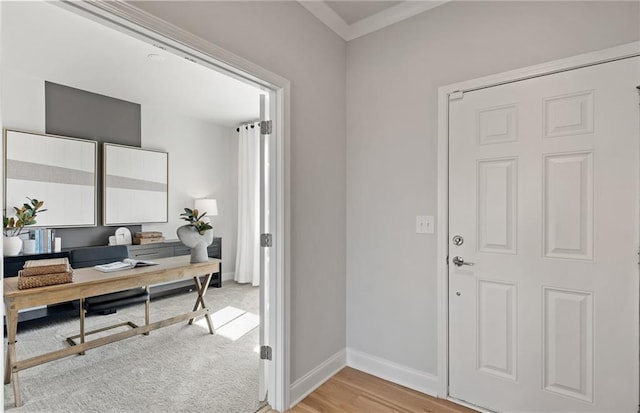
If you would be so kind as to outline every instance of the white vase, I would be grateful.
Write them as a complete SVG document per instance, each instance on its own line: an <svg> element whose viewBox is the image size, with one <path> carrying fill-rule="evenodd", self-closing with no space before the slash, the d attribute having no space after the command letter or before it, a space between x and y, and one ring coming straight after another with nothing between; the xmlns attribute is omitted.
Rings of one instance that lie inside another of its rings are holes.
<svg viewBox="0 0 640 413"><path fill-rule="evenodd" d="M22 248L22 239L17 236L10 236L12 237L5 236L3 242L3 256L18 256Z"/></svg>
<svg viewBox="0 0 640 413"><path fill-rule="evenodd" d="M207 246L213 242L213 231L211 230L205 231L205 234L200 234L192 225L185 225L177 228L177 236L183 244L191 249L191 256L190 263L208 262Z"/></svg>

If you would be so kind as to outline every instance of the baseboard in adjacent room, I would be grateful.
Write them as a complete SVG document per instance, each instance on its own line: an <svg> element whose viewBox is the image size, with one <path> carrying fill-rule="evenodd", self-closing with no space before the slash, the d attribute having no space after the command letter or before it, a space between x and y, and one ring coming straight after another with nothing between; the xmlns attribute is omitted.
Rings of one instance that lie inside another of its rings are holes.
<svg viewBox="0 0 640 413"><path fill-rule="evenodd" d="M347 356L346 349L342 349L326 360L308 373L291 384L290 393L291 407L298 403L315 390L339 371L346 366Z"/></svg>
<svg viewBox="0 0 640 413"><path fill-rule="evenodd" d="M347 349L347 365L353 368L386 380L432 396L437 397L439 384L437 376L395 363L385 359L352 349Z"/></svg>

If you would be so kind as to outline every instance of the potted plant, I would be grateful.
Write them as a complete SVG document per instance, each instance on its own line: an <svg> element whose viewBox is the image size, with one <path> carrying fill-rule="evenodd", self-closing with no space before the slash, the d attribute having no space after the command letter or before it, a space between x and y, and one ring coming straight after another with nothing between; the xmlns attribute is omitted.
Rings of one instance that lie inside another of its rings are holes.
<svg viewBox="0 0 640 413"><path fill-rule="evenodd" d="M211 224L202 219L206 216L206 212L200 214L197 209L184 208L184 212L180 214L181 218L189 223L182 226L177 229L177 236L183 244L191 249L191 263L208 262L207 246L211 244L213 240L213 233Z"/></svg>
<svg viewBox="0 0 640 413"><path fill-rule="evenodd" d="M27 198L30 203L24 203L20 208L13 206L15 216L3 215L3 234L4 232L3 252L5 256L14 256L19 254L22 248L22 241L19 237L25 230L26 226L37 224L36 218L37 214L46 211L46 209L41 209L45 201L39 201L34 198Z"/></svg>

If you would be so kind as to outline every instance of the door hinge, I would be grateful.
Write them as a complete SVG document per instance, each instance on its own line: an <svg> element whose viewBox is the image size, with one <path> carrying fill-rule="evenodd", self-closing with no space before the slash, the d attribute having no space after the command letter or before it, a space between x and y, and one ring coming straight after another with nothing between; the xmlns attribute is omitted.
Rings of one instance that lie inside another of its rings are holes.
<svg viewBox="0 0 640 413"><path fill-rule="evenodd" d="M261 346L260 349L260 359L263 360L272 360L272 348L269 346Z"/></svg>
<svg viewBox="0 0 640 413"><path fill-rule="evenodd" d="M449 100L458 100L463 98L464 96L464 92L462 91L456 91L449 94Z"/></svg>
<svg viewBox="0 0 640 413"><path fill-rule="evenodd" d="M272 238L272 234L268 233L264 233L260 235L260 246L263 247L272 247L273 242Z"/></svg>
<svg viewBox="0 0 640 413"><path fill-rule="evenodd" d="M266 121L261 121L260 124L260 133L263 135L268 135L272 134L272 121L270 120Z"/></svg>

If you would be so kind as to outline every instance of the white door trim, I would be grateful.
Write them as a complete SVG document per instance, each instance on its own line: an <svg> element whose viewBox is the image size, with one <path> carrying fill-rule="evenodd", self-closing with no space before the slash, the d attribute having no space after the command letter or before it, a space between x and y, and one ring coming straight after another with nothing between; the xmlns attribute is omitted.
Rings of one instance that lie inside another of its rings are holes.
<svg viewBox="0 0 640 413"><path fill-rule="evenodd" d="M438 343L438 397L445 398L449 397L448 350L448 267L447 263L448 253L448 219L449 205L448 201L449 139L448 121L449 115L449 95L455 92L465 92L546 75L601 63L640 55L640 42L634 42L598 51L579 55L542 64L443 86L438 89L438 157L437 188L438 203L437 212L437 295Z"/></svg>
<svg viewBox="0 0 640 413"><path fill-rule="evenodd" d="M276 215L277 225L273 232L276 266L276 273L272 275L270 294L270 326L275 327L274 334L270 333L273 352L273 365L270 369L268 401L273 408L282 412L289 408L290 376L290 301L289 297L290 283L290 81L195 35L122 1L85 0L78 2L64 0L58 4L74 12L117 29L125 31L145 41L154 40L159 46L186 58L239 79L248 80L265 88L275 92L275 112L273 133L276 139L276 183Z"/></svg>

